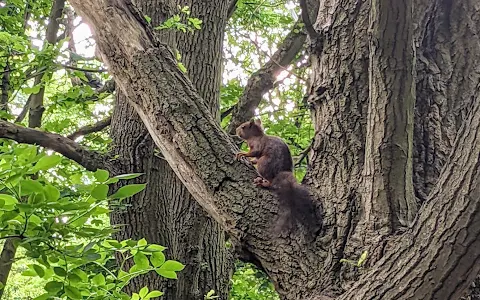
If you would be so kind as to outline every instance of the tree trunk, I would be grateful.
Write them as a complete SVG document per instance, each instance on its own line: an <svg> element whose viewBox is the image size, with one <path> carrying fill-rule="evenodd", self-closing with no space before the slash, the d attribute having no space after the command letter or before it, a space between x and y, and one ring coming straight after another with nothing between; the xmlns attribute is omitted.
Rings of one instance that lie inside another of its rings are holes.
<svg viewBox="0 0 480 300"><path fill-rule="evenodd" d="M158 151L145 126L121 91L117 89L117 93L111 131L114 146L112 151L118 156L120 164L120 172L125 173L142 172L146 174L137 180L147 183L147 188L139 195L133 196L128 203L132 206L125 210L115 211L111 217L112 224L127 224L116 236L121 239L133 238L138 239L145 237L148 241L166 246L167 256L180 261L187 266L177 281L163 280L155 273L135 278L127 288L129 292L134 292L146 285L151 289L163 290L165 299L201 299L211 288L223 299L227 299L230 277L234 267L230 252L226 247L226 237L220 226L198 205ZM221 79L221 60L223 36L228 6L224 1L211 1L207 3L195 1L191 3L180 3L190 7L192 17L202 16L202 29L190 34L179 32L161 32L162 40L179 51L185 66L197 89L206 100L212 114L219 114L219 95ZM178 9L175 1L140 0L136 3L144 15L150 16L153 27L157 26L171 16ZM215 14L210 13L215 7Z"/></svg>
<svg viewBox="0 0 480 300"><path fill-rule="evenodd" d="M151 34L151 29L135 11L128 0L109 1L105 0L71 0L72 4L89 19L98 34L97 39L120 87L142 120L165 159L199 204L227 230L234 242L267 272L283 299L322 299L325 294L343 299L454 299L459 297L479 271L480 213L480 98L470 98L480 92L469 77L461 84L468 92L458 94L460 103L469 103L468 117L462 113L465 124L459 131L440 175L411 228L404 233L377 231L374 223L365 234L353 234L366 214L362 183L367 140L374 141L367 133L376 133L375 128L367 128L375 119L369 106L369 95L387 106L384 125L394 135L394 117L399 113L405 133L400 139L392 135L386 141L388 148L406 140L399 148L408 150L404 155L392 154L387 169L393 167L392 160L399 160L402 170L409 171L409 111L413 102L408 102L398 113L397 108L404 104L392 95L409 97L415 77L401 82L387 63L398 57L405 57L405 67L400 70L406 76L409 69L414 75L414 56L408 41L412 39L412 30L406 27L406 44L374 43L379 34L374 32L370 38L367 32L369 17L376 17L375 11L380 5L374 1L321 1L315 28L320 36L311 38L314 42L312 56L313 77L309 100L312 105L316 131L310 170L306 180L325 207L325 235L312 242L305 239L300 232L277 238L271 238L271 228L277 212L276 200L267 192L251 187L255 172L248 163L234 161L233 154L238 150L220 127L191 83L177 67L174 54ZM397 8L403 25L423 24L427 29L413 31L421 41L430 34L428 27L434 15L442 19L442 5L467 12L470 17L462 27L467 34L475 24L469 22L478 18L478 4L471 0L454 5L449 1L439 1L425 9L420 21L408 22L410 2L390 2L390 9ZM364 249L369 251L366 270L340 264L340 258L357 258ZM385 189L407 182L409 174L401 178L388 177L384 174L373 174L378 178L388 178ZM374 194L370 202L412 203L407 199L382 199ZM387 89L392 89L387 96L373 90L388 80ZM368 76L376 66L385 73L374 81ZM369 54L372 46L381 48L383 56L372 58ZM376 146L367 151L381 155L390 149ZM480 62L475 56L469 56L468 66L477 67ZM378 28L394 21L382 17ZM448 26L452 44L457 37ZM389 230L402 229L397 221ZM351 280L359 278L357 283L351 286ZM478 41L468 45L478 48ZM459 59L452 53L451 60ZM383 52L387 49L401 52Z"/></svg>
<svg viewBox="0 0 480 300"><path fill-rule="evenodd" d="M15 238L10 238L5 240L2 250L0 254L0 283L4 286L0 290L0 299L2 298L5 288L15 257L17 247L15 244Z"/></svg>

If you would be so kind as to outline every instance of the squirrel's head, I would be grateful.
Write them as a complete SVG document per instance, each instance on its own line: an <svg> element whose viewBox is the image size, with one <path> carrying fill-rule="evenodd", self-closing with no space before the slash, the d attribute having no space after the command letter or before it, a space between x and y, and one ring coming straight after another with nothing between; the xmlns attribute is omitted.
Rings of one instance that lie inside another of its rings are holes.
<svg viewBox="0 0 480 300"><path fill-rule="evenodd" d="M244 123L237 127L236 131L236 135L245 140L252 137L265 135L264 134L260 118L255 120L253 118L252 120Z"/></svg>

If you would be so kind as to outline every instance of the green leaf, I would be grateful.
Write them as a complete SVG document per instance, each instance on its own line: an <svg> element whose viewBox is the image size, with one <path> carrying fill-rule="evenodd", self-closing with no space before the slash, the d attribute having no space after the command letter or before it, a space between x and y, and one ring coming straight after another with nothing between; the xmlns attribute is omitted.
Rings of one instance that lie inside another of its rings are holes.
<svg viewBox="0 0 480 300"><path fill-rule="evenodd" d="M107 198L109 188L108 185L104 184L100 184L96 186L95 187L92 191L91 194L92 197L98 200L102 200Z"/></svg>
<svg viewBox="0 0 480 300"><path fill-rule="evenodd" d="M33 270L34 270L36 274L37 272L38 277L43 278L41 277L45 276L45 272L41 266L35 264L33 265L32 266Z"/></svg>
<svg viewBox="0 0 480 300"><path fill-rule="evenodd" d="M149 23L150 25L151 21L151 17L147 16L149 15L144 15L144 17L148 24Z"/></svg>
<svg viewBox="0 0 480 300"><path fill-rule="evenodd" d="M144 300L148 300L154 298L159 297L163 295L163 293L159 291L151 291L150 293L145 296L147 297L144 297Z"/></svg>
<svg viewBox="0 0 480 300"><path fill-rule="evenodd" d="M152 244L148 246L144 251L149 252L160 252L165 250L167 248L165 247L160 245L154 244Z"/></svg>
<svg viewBox="0 0 480 300"><path fill-rule="evenodd" d="M170 279L177 279L177 275L176 272L172 271L163 270L159 269L154 270L161 276Z"/></svg>
<svg viewBox="0 0 480 300"><path fill-rule="evenodd" d="M133 293L132 296L131 300L139 300L140 298L140 297L137 293Z"/></svg>
<svg viewBox="0 0 480 300"><path fill-rule="evenodd" d="M22 276L38 276L36 272L33 268L34 267L29 266L29 269L26 270L21 273Z"/></svg>
<svg viewBox="0 0 480 300"><path fill-rule="evenodd" d="M117 249L123 248L122 247L121 243L117 242L119 241L113 240L107 240L106 243L107 243L111 246Z"/></svg>
<svg viewBox="0 0 480 300"><path fill-rule="evenodd" d="M101 286L105 285L106 281L104 275L100 273L96 275L92 278L92 282L96 285L99 286Z"/></svg>
<svg viewBox="0 0 480 300"><path fill-rule="evenodd" d="M64 268L56 266L58 267L54 267L54 272L57 276L64 277L65 277L67 273L66 272Z"/></svg>
<svg viewBox="0 0 480 300"><path fill-rule="evenodd" d="M39 160L31 170L31 172L35 173L41 170L47 170L57 165L62 159L60 156L56 155L50 155L48 156L44 156L41 158Z"/></svg>
<svg viewBox="0 0 480 300"><path fill-rule="evenodd" d="M86 282L88 277L88 275L82 270L78 268L72 271L72 273L76 274L79 278L81 278L82 281Z"/></svg>
<svg viewBox="0 0 480 300"><path fill-rule="evenodd" d="M149 266L149 261L145 254L144 254L140 252L134 255L134 259L135 265L136 265L141 269L147 269Z"/></svg>
<svg viewBox="0 0 480 300"><path fill-rule="evenodd" d="M158 267L165 263L165 256L163 252L153 252L152 255L150 259L151 263L154 267Z"/></svg>
<svg viewBox="0 0 480 300"><path fill-rule="evenodd" d="M72 299L82 299L82 297L80 291L76 288L72 286L66 286L65 288L65 292L68 297Z"/></svg>
<svg viewBox="0 0 480 300"><path fill-rule="evenodd" d="M77 283L82 282L82 278L79 276L73 273L69 273L67 277L70 282Z"/></svg>
<svg viewBox="0 0 480 300"><path fill-rule="evenodd" d="M39 85L35 85L37 86L29 87L22 88L22 91L26 94L35 94L39 93L41 86Z"/></svg>
<svg viewBox="0 0 480 300"><path fill-rule="evenodd" d="M33 268L38 276L42 278L45 274L44 269L39 265L35 264L34 263Z"/></svg>
<svg viewBox="0 0 480 300"><path fill-rule="evenodd" d="M87 253L85 256L85 258L89 261L95 261L100 259L101 257L101 255L97 253L91 252L92 253Z"/></svg>
<svg viewBox="0 0 480 300"><path fill-rule="evenodd" d="M138 177L144 174L145 173L133 173L129 174L124 174L115 176L114 178L117 178L122 180L133 179Z"/></svg>
<svg viewBox="0 0 480 300"><path fill-rule="evenodd" d="M59 291L63 288L63 284L62 282L54 281L50 281L52 282L48 282L45 286L45 290L50 293L55 293Z"/></svg>
<svg viewBox="0 0 480 300"><path fill-rule="evenodd" d="M21 195L25 195L35 193L39 193L43 191L43 186L37 181L29 179L25 179L20 182L21 191Z"/></svg>
<svg viewBox="0 0 480 300"><path fill-rule="evenodd" d="M60 195L60 193L58 189L51 185L46 185L44 188L44 192L46 196L48 201L53 202L54 202L59 199Z"/></svg>
<svg viewBox="0 0 480 300"><path fill-rule="evenodd" d="M4 194L0 194L0 200L3 200L4 202L4 206L14 205L18 203L18 200L14 197L10 195Z"/></svg>
<svg viewBox="0 0 480 300"><path fill-rule="evenodd" d="M358 261L357 264L358 267L362 266L366 260L368 255L368 251L364 251Z"/></svg>
<svg viewBox="0 0 480 300"><path fill-rule="evenodd" d="M35 298L32 299L34 300L46 300L50 298L52 296L48 293L44 293L46 294L43 294Z"/></svg>
<svg viewBox="0 0 480 300"><path fill-rule="evenodd" d="M119 179L114 177L112 178L111 178L104 182L105 184L109 184L116 183L120 180Z"/></svg>
<svg viewBox="0 0 480 300"><path fill-rule="evenodd" d="M146 287L144 287L139 291L139 295L142 299L147 295L149 290L148 291L148 287L144 286Z"/></svg>
<svg viewBox="0 0 480 300"><path fill-rule="evenodd" d="M183 270L185 266L179 262L171 260L167 260L160 268L161 270L172 271L179 271Z"/></svg>
<svg viewBox="0 0 480 300"><path fill-rule="evenodd" d="M184 73L187 73L187 69L186 68L183 64L184 63L178 62L177 64L179 69Z"/></svg>
<svg viewBox="0 0 480 300"><path fill-rule="evenodd" d="M94 176L97 180L99 182L105 182L109 177L109 172L105 170L99 169L94 173Z"/></svg>
<svg viewBox="0 0 480 300"><path fill-rule="evenodd" d="M130 197L143 190L146 186L146 184L132 184L130 185L124 186L119 189L116 193L111 196L112 199L118 199Z"/></svg>
<svg viewBox="0 0 480 300"><path fill-rule="evenodd" d="M137 242L137 245L140 246L146 246L148 243L145 238L143 238Z"/></svg>

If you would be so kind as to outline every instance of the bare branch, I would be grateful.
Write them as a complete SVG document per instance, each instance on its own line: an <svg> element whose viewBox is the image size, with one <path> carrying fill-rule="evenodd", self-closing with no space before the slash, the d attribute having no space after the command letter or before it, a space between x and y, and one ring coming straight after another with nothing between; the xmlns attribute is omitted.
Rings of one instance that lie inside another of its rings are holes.
<svg viewBox="0 0 480 300"><path fill-rule="evenodd" d="M227 19L230 19L234 13L235 12L238 0L231 0L230 5L228 10Z"/></svg>
<svg viewBox="0 0 480 300"><path fill-rule="evenodd" d="M302 162L307 156L311 149L312 149L313 141L312 142L308 147L302 151L297 159L294 164L295 167L299 166Z"/></svg>
<svg viewBox="0 0 480 300"><path fill-rule="evenodd" d="M61 66L67 69L69 69L86 72L103 73L109 71L105 69L101 69L83 68L77 67L63 64L61 64Z"/></svg>
<svg viewBox="0 0 480 300"><path fill-rule="evenodd" d="M9 63L8 58L7 58L2 77L1 88L0 109L0 111L8 111L8 103L10 84L10 67Z"/></svg>
<svg viewBox="0 0 480 300"><path fill-rule="evenodd" d="M221 120L222 120L226 117L231 114L235 107L235 105L232 106L228 108L228 109L221 113Z"/></svg>
<svg viewBox="0 0 480 300"><path fill-rule="evenodd" d="M100 168L105 168L105 158L99 153L85 149L70 139L55 133L48 133L34 129L27 128L5 121L0 120L0 138L5 138L14 140L20 143L33 144L41 146L45 148L53 150L78 163L90 171L94 171Z"/></svg>
<svg viewBox="0 0 480 300"><path fill-rule="evenodd" d="M103 93L105 92L112 93L115 91L116 85L114 80L112 79L107 81L106 81L104 85L96 90L96 93Z"/></svg>
<svg viewBox="0 0 480 300"><path fill-rule="evenodd" d="M29 110L30 104L32 97L32 95L30 95L22 110L18 116L17 117L15 121L15 123L21 123L23 121L27 114Z"/></svg>
<svg viewBox="0 0 480 300"><path fill-rule="evenodd" d="M284 68L290 64L303 47L306 39L306 34L298 21L268 62L261 68L252 75L248 81L243 93L233 111L231 122L227 130L230 134L234 134L236 127L254 116L254 111L258 106L264 94L274 87L276 77Z"/></svg>
<svg viewBox="0 0 480 300"><path fill-rule="evenodd" d="M56 0L53 4L49 19L49 22L46 31L46 41L45 46L49 44L55 44L59 27L59 19L62 15L63 10L65 6L65 0ZM30 104L29 123L29 127L35 128L36 127L40 127L43 114L44 110L43 103L45 88L42 86L37 94L32 95L32 98ZM43 75L37 75L35 78L34 85L37 85L41 84Z"/></svg>
<svg viewBox="0 0 480 300"><path fill-rule="evenodd" d="M310 38L314 39L318 34L314 28L310 19L308 8L308 6L306 0L300 0L301 14L303 22L305 26L307 32L310 37Z"/></svg>
<svg viewBox="0 0 480 300"><path fill-rule="evenodd" d="M81 136L100 131L107 127L111 124L111 116L107 118L96 123L92 125L88 125L80 128L80 129L71 134L66 137L70 139L73 140Z"/></svg>

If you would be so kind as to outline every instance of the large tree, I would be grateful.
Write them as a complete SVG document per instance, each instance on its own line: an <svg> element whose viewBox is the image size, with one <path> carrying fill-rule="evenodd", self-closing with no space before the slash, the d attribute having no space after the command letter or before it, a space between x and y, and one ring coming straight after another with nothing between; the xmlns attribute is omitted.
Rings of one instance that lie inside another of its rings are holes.
<svg viewBox="0 0 480 300"><path fill-rule="evenodd" d="M238 148L221 128L209 97L194 83L198 80L193 73L185 74L178 68L176 58L168 43L157 38L151 27L129 0L71 0L73 6L91 25L102 53L126 99L140 117L152 139L175 174L196 201L230 236L239 254L265 270L283 299L320 299L330 297L342 299L454 299L460 297L479 272L480 215L478 211L480 203L480 117L479 80L480 44L478 40L478 4L472 0L457 2L438 0L427 3L420 1L335 1L303 2L303 21L309 36L312 76L307 98L315 126L315 135L309 155L310 163L305 182L323 208L323 229L313 242L304 238L302 232L271 239L271 228L277 212L276 199L267 191L255 188L251 182L256 175L253 167L245 161L235 161L234 155ZM340 261L359 257L364 251L368 251L366 263L359 269ZM238 109L235 118L248 118L251 114ZM160 11L168 10L169 4L162 1L157 4ZM222 11L221 7L204 13L215 15ZM63 151L65 155L75 159L71 152Z"/></svg>

